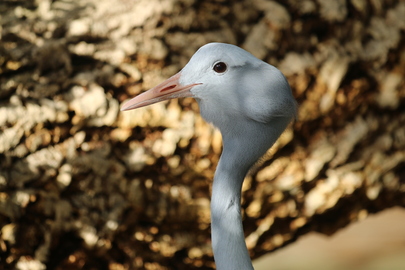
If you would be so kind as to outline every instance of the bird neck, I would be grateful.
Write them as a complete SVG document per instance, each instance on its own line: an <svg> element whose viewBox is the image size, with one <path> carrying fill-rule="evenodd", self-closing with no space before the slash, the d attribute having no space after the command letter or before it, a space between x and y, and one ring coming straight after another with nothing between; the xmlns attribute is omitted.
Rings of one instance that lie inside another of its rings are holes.
<svg viewBox="0 0 405 270"><path fill-rule="evenodd" d="M211 208L211 217L212 223L211 227L212 233L212 242L214 257L218 270L253 269L250 257L246 246L242 222L241 209L241 190L244 178L253 162L253 158L249 158L245 154L243 145L236 140L228 138L224 138L224 148L215 174L212 191ZM247 157L250 161L246 162L246 160Z"/></svg>
<svg viewBox="0 0 405 270"><path fill-rule="evenodd" d="M242 222L241 209L241 191L244 178L250 168L272 145L277 139L288 123L283 119L274 119L271 124L264 124L251 122L241 127L236 124L234 129L228 132L221 130L224 144L222 154L215 175L212 189L211 210L211 218L212 242L214 257L218 270L235 270L233 269L253 270L251 260L246 246Z"/></svg>
<svg viewBox="0 0 405 270"><path fill-rule="evenodd" d="M229 163L228 155L224 145L224 151L219 162L218 167L215 174L212 191L211 208L211 222L212 244L215 262L218 270L233 270L237 269L246 270L253 270L251 260L246 246L242 222L241 209L241 189L244 178L249 168L238 168L236 164Z"/></svg>

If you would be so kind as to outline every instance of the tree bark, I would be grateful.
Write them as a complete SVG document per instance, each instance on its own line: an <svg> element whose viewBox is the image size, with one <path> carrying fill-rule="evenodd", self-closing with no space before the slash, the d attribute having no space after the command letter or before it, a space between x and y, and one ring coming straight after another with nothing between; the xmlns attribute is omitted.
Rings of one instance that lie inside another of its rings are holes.
<svg viewBox="0 0 405 270"><path fill-rule="evenodd" d="M244 184L242 200L246 240L252 259L289 244L310 231L317 231L328 235L368 215L393 206L405 206L405 1L330 0L226 1L163 0L115 1L98 0L62 1L39 0L35 1L2 1L0 5L1 19L0 68L0 263L8 269L124 269L214 269L210 238L209 197L213 175L221 150L221 136L199 116L197 103L193 99L176 100L125 113L119 112L120 103L157 84L180 70L199 47L212 41L236 44L281 70L287 76L299 105L297 119L262 160L252 169Z"/></svg>

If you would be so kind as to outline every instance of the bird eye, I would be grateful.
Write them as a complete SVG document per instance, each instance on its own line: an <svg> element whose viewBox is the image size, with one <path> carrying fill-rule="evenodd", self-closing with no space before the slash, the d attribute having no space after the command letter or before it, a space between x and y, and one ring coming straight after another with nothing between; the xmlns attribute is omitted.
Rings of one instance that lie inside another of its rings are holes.
<svg viewBox="0 0 405 270"><path fill-rule="evenodd" d="M227 69L227 65L223 62L219 62L215 64L214 65L213 70L218 73L224 73Z"/></svg>

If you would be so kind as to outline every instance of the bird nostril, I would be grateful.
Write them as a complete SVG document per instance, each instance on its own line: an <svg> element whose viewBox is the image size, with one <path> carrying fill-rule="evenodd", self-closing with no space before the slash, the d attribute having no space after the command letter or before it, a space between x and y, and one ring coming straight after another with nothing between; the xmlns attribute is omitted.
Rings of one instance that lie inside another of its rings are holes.
<svg viewBox="0 0 405 270"><path fill-rule="evenodd" d="M170 90L176 87L176 85L172 85L168 86L162 89L160 92L162 92Z"/></svg>

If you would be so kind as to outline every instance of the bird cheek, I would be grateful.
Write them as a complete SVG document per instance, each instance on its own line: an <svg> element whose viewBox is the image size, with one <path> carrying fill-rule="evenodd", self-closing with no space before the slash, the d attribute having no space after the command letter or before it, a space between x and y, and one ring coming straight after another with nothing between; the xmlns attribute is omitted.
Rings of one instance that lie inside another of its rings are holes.
<svg viewBox="0 0 405 270"><path fill-rule="evenodd" d="M206 95L206 90L205 92L206 85L203 83L201 83L197 85L190 89L190 91L193 95L194 99L195 98L203 99Z"/></svg>

